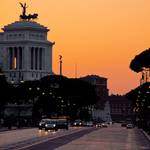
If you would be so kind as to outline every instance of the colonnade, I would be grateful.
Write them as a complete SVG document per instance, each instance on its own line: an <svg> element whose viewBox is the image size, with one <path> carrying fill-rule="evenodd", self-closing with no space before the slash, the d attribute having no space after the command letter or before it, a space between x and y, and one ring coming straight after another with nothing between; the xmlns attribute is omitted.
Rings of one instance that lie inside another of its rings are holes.
<svg viewBox="0 0 150 150"><path fill-rule="evenodd" d="M44 48L35 47L31 47L30 50L30 57L31 55L30 60L30 69L33 70L43 70L44 68L44 52L45 54Z"/></svg>
<svg viewBox="0 0 150 150"><path fill-rule="evenodd" d="M44 70L44 58L45 52L44 48L34 47L29 47L27 50L23 47L9 47L8 50L8 69L13 70L23 70L21 69L27 68L29 70ZM26 58L24 57L28 57L28 61L30 62L25 62ZM26 68L25 66L25 65L29 65ZM27 53L26 54L26 55L23 54ZM27 52L24 52L25 51Z"/></svg>
<svg viewBox="0 0 150 150"><path fill-rule="evenodd" d="M16 70L21 69L23 68L23 54L22 56L23 50L25 48L21 47L9 47L8 50L8 69L18 69Z"/></svg>

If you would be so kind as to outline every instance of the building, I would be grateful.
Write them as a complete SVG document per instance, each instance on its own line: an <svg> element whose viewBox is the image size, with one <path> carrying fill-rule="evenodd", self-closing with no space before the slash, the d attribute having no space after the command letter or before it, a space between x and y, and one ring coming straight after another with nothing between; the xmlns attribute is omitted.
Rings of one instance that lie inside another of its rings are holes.
<svg viewBox="0 0 150 150"><path fill-rule="evenodd" d="M49 74L53 74L52 69L52 48L54 44L54 43L47 40L47 34L49 30L44 26L32 20L30 20L22 19L24 20L16 21L7 25L2 28L3 32L0 33L0 58L2 61L3 70L8 82L12 82L17 83L20 81L24 80L37 80L44 76L48 75Z"/></svg>
<svg viewBox="0 0 150 150"><path fill-rule="evenodd" d="M107 102L106 100L105 105L103 110L99 109L94 109L92 113L92 115L93 119L97 121L102 121L100 120L107 122L112 122L112 119L110 113L110 105L108 100Z"/></svg>
<svg viewBox="0 0 150 150"><path fill-rule="evenodd" d="M113 121L124 121L128 119L132 119L132 107L131 103L125 96L117 95L112 95L110 97L109 95L110 109L111 116Z"/></svg>
<svg viewBox="0 0 150 150"><path fill-rule="evenodd" d="M98 99L96 106L97 107L92 110L92 118L97 121L103 120L104 121L111 122L112 118L111 120L110 111L110 107L108 99L109 96L108 91L109 91L107 87L107 78L101 77L97 75L88 75L84 77L81 77L80 79L90 83L91 84L95 87L95 89Z"/></svg>
<svg viewBox="0 0 150 150"><path fill-rule="evenodd" d="M55 42L48 41L47 36L49 29L46 27L34 21L37 19L38 14L26 14L26 10L27 6L26 3L22 4L21 2L20 4L23 9L22 13L20 16L20 20L6 25L2 28L2 32L0 32L0 64L8 82L14 83L14 85L18 85L21 81L34 80L38 80L43 77L49 75L53 74L52 67L52 50L54 43ZM32 120L32 111L33 105L31 104L20 104L22 105L17 104L11 105L13 104L7 104L9 105L5 106L5 110L4 114L6 118L5 119L9 118L15 120L16 118L17 125L21 124L21 118L24 122L28 120L28 122Z"/></svg>
<svg viewBox="0 0 150 150"><path fill-rule="evenodd" d="M98 101L97 106L100 108L104 109L105 102L107 101L108 97L108 93L107 82L107 78L101 77L97 75L88 75L84 77L81 77L80 79L88 82L92 84L93 85L94 85L96 93L98 97Z"/></svg>

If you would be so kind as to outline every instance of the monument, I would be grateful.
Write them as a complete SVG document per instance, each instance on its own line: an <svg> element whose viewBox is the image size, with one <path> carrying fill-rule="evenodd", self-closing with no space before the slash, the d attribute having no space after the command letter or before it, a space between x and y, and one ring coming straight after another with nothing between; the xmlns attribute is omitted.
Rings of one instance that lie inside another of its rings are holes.
<svg viewBox="0 0 150 150"><path fill-rule="evenodd" d="M16 21L7 25L2 28L3 32L0 32L0 59L2 60L3 64L3 70L8 82L13 82L17 83L21 81L32 80L37 80L49 74L53 74L52 69L52 48L54 44L54 42L48 41L47 36L49 29L46 27L36 22L35 19L37 19L38 15L37 13L27 15L26 10L27 6L28 7L26 3L22 4L21 2L20 4L22 8L22 13L19 18L20 18L19 21Z"/></svg>
<svg viewBox="0 0 150 150"><path fill-rule="evenodd" d="M22 14L21 16L20 14L20 19L24 20L28 20L28 21L32 19L37 19L38 15L37 13L26 15L26 8L28 7L25 2L24 4L20 3L20 4L23 9Z"/></svg>

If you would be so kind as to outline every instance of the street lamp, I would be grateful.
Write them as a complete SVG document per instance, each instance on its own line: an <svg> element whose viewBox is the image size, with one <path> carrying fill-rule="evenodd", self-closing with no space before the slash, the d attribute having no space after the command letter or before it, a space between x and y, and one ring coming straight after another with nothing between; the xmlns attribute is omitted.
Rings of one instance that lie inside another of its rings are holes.
<svg viewBox="0 0 150 150"><path fill-rule="evenodd" d="M60 74L62 77L62 55L59 55L60 65Z"/></svg>

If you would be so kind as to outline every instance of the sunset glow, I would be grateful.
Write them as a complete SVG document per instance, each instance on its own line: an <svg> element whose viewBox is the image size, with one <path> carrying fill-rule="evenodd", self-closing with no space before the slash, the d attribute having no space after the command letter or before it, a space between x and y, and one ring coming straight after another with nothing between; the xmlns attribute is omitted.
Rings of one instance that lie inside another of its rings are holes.
<svg viewBox="0 0 150 150"><path fill-rule="evenodd" d="M28 6L27 13L38 13L39 15L37 22L49 28L48 39L53 42L55 41L55 44L53 48L53 72L57 74L59 73L59 55L62 54L63 68L63 75L70 77L79 77L94 74L108 78L108 88L111 94L124 94L132 89L136 88L139 84L140 79L140 75L130 70L129 65L133 58L144 50L150 47L150 0L41 0L1 0L0 4L0 27L2 28L6 25L18 20L22 10L18 2L26 2Z"/></svg>

